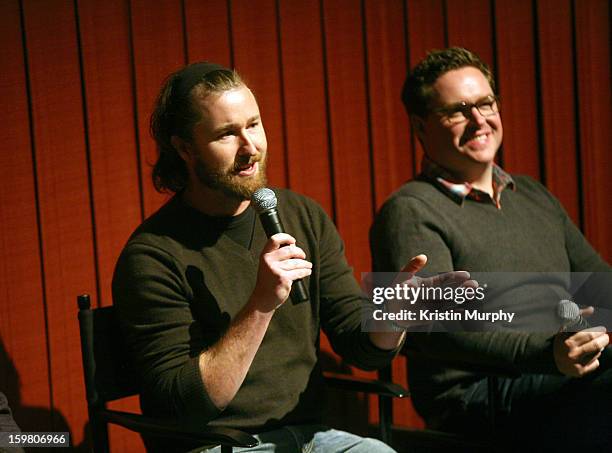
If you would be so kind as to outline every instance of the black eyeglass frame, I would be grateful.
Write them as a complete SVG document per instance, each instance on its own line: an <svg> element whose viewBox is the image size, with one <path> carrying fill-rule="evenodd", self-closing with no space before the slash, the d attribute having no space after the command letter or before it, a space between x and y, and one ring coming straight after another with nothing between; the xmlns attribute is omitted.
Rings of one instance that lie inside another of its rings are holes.
<svg viewBox="0 0 612 453"><path fill-rule="evenodd" d="M451 123L456 124L469 120L472 116L472 109L475 107L482 116L489 117L499 113L500 109L500 96L494 95L489 95L481 99L475 103L468 103L464 101L446 106L431 109L430 112L438 114L447 120ZM452 120L451 115L461 112L464 118L457 120ZM491 104L491 112L484 112L480 109L487 104Z"/></svg>

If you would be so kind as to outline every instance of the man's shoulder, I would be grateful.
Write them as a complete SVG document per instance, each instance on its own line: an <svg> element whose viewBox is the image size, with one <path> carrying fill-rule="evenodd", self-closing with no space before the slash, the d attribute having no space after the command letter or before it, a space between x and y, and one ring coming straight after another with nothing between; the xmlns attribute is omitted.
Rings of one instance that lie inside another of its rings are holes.
<svg viewBox="0 0 612 453"><path fill-rule="evenodd" d="M305 195L286 188L282 188L274 187L273 189L277 196L279 200L279 205L282 201L286 201L293 204L311 206L318 206L318 203L313 199Z"/></svg>
<svg viewBox="0 0 612 453"><path fill-rule="evenodd" d="M437 224L445 222L444 217L440 213L448 211L448 207L454 202L429 181L422 177L417 177L403 185L390 195L377 212L370 229L370 242L377 237L387 237L400 231L408 225L413 225L426 223Z"/></svg>
<svg viewBox="0 0 612 453"><path fill-rule="evenodd" d="M185 218L188 214L185 209L178 200L174 197L161 206L158 210L145 219L133 232L127 240L124 250L130 248L141 246L152 247L163 250L176 248L179 243L183 242L193 229L193 225Z"/></svg>
<svg viewBox="0 0 612 453"><path fill-rule="evenodd" d="M516 194L523 197L524 200L528 200L533 203L555 209L561 208L561 204L553 194L539 181L528 175L513 174L512 177L516 185Z"/></svg>
<svg viewBox="0 0 612 453"><path fill-rule="evenodd" d="M287 232L295 236L299 243L301 233L301 240L306 240L313 247L319 247L322 241L325 242L338 235L336 228L332 219L326 210L316 201L309 197L287 189L274 189L278 198L278 210L284 226Z"/></svg>
<svg viewBox="0 0 612 453"><path fill-rule="evenodd" d="M441 191L432 180L422 174L419 174L401 186L389 197L389 201L396 198L410 198L424 201L444 199L449 197Z"/></svg>
<svg viewBox="0 0 612 453"><path fill-rule="evenodd" d="M535 192L548 195L551 195L547 188L540 182L531 176L522 174L512 174L511 176L516 184L517 190L524 191Z"/></svg>
<svg viewBox="0 0 612 453"><path fill-rule="evenodd" d="M451 200L437 188L432 182L421 176L417 176L416 178L407 182L390 195L387 200L383 203L379 213L391 210L402 209L407 209L414 206L419 206L419 207L435 205L444 201Z"/></svg>
<svg viewBox="0 0 612 453"><path fill-rule="evenodd" d="M315 200L305 195L293 191L289 189L281 188L273 188L273 189L277 196L279 209L289 213L291 215L295 215L300 213L310 218L314 217L325 216L327 215L322 206Z"/></svg>

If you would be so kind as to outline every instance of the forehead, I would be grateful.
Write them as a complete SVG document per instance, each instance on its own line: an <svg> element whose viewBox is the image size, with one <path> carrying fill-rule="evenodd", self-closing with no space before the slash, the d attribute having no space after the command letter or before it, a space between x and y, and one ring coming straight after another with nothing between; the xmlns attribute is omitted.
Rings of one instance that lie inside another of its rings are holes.
<svg viewBox="0 0 612 453"><path fill-rule="evenodd" d="M257 102L251 90L242 84L242 86L217 93L213 93L203 96L197 96L195 100L196 106L200 109L201 117L200 122L215 127L228 123L239 123L260 114Z"/></svg>
<svg viewBox="0 0 612 453"><path fill-rule="evenodd" d="M482 72L476 68L472 67L465 67L452 70L439 77L433 85L435 96L439 102L446 104L464 101L473 101L493 93L491 86Z"/></svg>

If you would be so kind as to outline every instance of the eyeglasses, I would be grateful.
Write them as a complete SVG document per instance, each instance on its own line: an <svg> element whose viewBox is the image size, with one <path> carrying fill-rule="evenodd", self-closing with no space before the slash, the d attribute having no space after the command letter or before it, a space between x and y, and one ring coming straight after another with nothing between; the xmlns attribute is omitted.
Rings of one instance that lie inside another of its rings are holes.
<svg viewBox="0 0 612 453"><path fill-rule="evenodd" d="M447 106L433 109L432 112L440 114L442 118L450 124L458 124L467 121L473 117L472 110L475 107L482 116L486 117L496 115L499 111L499 97L492 95L490 95L474 103L461 102Z"/></svg>

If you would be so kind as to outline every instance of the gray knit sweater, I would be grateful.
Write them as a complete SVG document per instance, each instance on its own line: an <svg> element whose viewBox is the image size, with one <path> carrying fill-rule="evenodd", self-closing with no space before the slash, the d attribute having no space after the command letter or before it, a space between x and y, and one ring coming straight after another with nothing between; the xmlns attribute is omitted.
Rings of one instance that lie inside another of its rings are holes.
<svg viewBox="0 0 612 453"><path fill-rule="evenodd" d="M516 191L506 189L501 194L501 211L491 203L477 202L467 197L462 204L446 195L441 189L422 177L406 184L390 197L378 214L370 233L374 271L398 271L411 257L423 252L428 256L427 271L436 272L463 270L474 272L530 272L611 271L610 266L595 252L569 218L558 201L540 184L529 177L514 176ZM459 363L471 370L490 367L515 373L557 373L551 349L554 331L548 332L506 331L459 333L417 333L410 335L407 344L408 348L423 355L409 359L409 379L415 407L432 427L458 404L467 387L484 376L478 373L452 368L448 363ZM534 304L541 300L550 286L531 287L517 285L509 289L510 296L527 304ZM556 313L551 309L537 312L541 325L551 324Z"/></svg>

